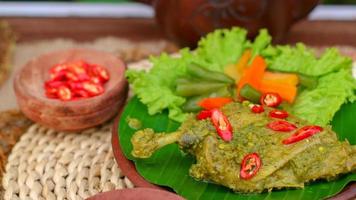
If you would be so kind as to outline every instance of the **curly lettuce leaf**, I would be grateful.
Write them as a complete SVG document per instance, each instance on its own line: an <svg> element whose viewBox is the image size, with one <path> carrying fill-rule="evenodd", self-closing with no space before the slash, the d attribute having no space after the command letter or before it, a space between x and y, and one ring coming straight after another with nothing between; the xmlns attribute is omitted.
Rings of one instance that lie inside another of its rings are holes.
<svg viewBox="0 0 356 200"><path fill-rule="evenodd" d="M126 71L126 76L133 89L134 93L138 96L141 102L147 105L149 114L153 115L160 112L165 109L169 109L169 118L179 122L184 121L186 114L182 111L181 106L185 103L186 99L177 95L174 93L175 81L179 76L184 76L186 73L186 68L190 66L193 63L198 64L211 70L218 71L223 71L226 65L237 62L238 59L246 48L251 48L251 43L246 39L247 31L238 27L230 29L223 29L215 31L207 35L205 38L201 39L195 52L191 52L187 49L180 50L181 57L177 58L173 58L166 54L162 54L160 57L152 58L151 59L153 66L149 72L130 70ZM263 49L263 46L270 42L270 40L266 31L262 31L263 36L258 39L258 43L255 44L256 48Z"/></svg>
<svg viewBox="0 0 356 200"><path fill-rule="evenodd" d="M342 70L320 77L318 85L314 90L305 90L300 93L297 98L294 104L289 108L292 114L299 117L309 121L310 123L324 126L328 124L332 119L335 113L340 109L341 105L347 102L351 102L355 101L356 97L354 91L356 88L356 80L352 76L350 70L341 69Z"/></svg>
<svg viewBox="0 0 356 200"><path fill-rule="evenodd" d="M230 29L220 29L208 34L198 42L198 46L196 50L195 58L195 62L202 66L206 67L211 70L223 72L224 68L228 64L236 63L238 59L242 54L246 48L251 48L251 43L246 38L247 34L247 30L237 27Z"/></svg>
<svg viewBox="0 0 356 200"><path fill-rule="evenodd" d="M264 56L267 58L268 68L272 70L280 71L285 72L294 72L306 75L313 76L321 76L329 73L338 71L342 69L349 69L352 63L352 59L341 55L337 48L329 48L325 50L324 54L317 58L312 50L307 48L304 44L298 43L295 47L287 46L277 46L277 47L268 49L263 52Z"/></svg>
<svg viewBox="0 0 356 200"><path fill-rule="evenodd" d="M266 29L262 29L259 31L259 35L255 38L253 45L252 43L252 57L254 57L257 55L261 55L267 49L269 49L266 47L270 47L272 39L272 37L271 37Z"/></svg>
<svg viewBox="0 0 356 200"><path fill-rule="evenodd" d="M185 73L187 64L188 64L186 59L174 58L166 54L162 54L161 56L157 57L152 57L151 60L154 66L148 73L144 71L132 70L127 70L126 75L127 78L130 83L132 88L137 96L139 97L141 102L147 105L149 114L153 115L160 112L164 109L169 108L169 117L177 121L183 121L185 118L185 114L181 111L179 107L185 103L186 99L177 95L173 92L175 87L174 82L177 78ZM183 58L189 51L188 49L184 49L181 52Z"/></svg>

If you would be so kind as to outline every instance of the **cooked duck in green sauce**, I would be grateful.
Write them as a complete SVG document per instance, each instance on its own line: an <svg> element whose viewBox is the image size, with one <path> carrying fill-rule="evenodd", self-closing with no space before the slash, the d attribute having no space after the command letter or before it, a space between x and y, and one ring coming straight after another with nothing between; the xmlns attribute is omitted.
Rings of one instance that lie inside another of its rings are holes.
<svg viewBox="0 0 356 200"><path fill-rule="evenodd" d="M306 183L319 179L331 180L342 174L351 172L356 169L356 146L352 146L346 141L338 141L337 136L329 127L318 127L290 115L283 111L267 108L262 112L254 112L253 106L237 103L230 103L219 109L201 112L198 116L190 115L177 131L172 133L156 133L151 129L138 130L131 140L133 147L132 155L139 158L146 158L151 156L155 151L164 146L173 143L178 143L182 150L191 154L196 157L196 163L192 165L189 172L191 176L198 180L208 181L228 187L235 191L244 193L286 188L303 188Z"/></svg>

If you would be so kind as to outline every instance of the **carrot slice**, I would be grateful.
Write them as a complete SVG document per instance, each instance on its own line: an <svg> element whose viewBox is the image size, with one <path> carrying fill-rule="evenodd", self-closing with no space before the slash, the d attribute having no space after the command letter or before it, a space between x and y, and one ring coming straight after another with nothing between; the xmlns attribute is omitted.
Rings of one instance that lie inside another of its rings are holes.
<svg viewBox="0 0 356 200"><path fill-rule="evenodd" d="M297 93L297 88L295 85L291 85L282 83L278 83L274 81L264 79L264 80L261 81L261 84L259 89L262 93L273 92L278 93L282 98L283 99L290 103L293 103L296 97Z"/></svg>
<svg viewBox="0 0 356 200"><path fill-rule="evenodd" d="M257 55L253 60L250 66L245 71L245 72L240 80L238 84L238 95L241 89L245 84L249 84L256 89L259 90L261 83L263 77L267 66L265 61L261 56Z"/></svg>
<svg viewBox="0 0 356 200"><path fill-rule="evenodd" d="M232 98L224 97L214 97L210 98L205 98L198 102L198 105L205 109L210 110L210 109L219 108L231 102L232 102Z"/></svg>
<svg viewBox="0 0 356 200"><path fill-rule="evenodd" d="M293 85L295 86L299 83L299 79L297 75L292 73L287 73L271 72L267 71L264 73L263 80L267 80L272 82L272 81L276 83L283 84Z"/></svg>

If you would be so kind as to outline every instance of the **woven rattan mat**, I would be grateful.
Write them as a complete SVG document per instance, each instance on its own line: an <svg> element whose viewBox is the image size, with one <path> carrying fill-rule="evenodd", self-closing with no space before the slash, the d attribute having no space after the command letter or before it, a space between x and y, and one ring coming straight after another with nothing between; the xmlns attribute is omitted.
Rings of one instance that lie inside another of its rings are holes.
<svg viewBox="0 0 356 200"><path fill-rule="evenodd" d="M28 199L84 199L98 193L115 189L130 188L134 187L132 183L123 175L117 165L113 156L111 145L111 130L112 122L108 122L101 126L78 133L70 133L60 132L34 124L23 135L13 148L6 165L5 172L2 182L4 190L4 199L8 200L19 199L23 200ZM66 40L44 41L19 45L14 59L24 58L28 59L46 51L74 47L87 47L101 50L105 50L123 57L127 61L132 61L144 58L151 54L156 54L162 51L172 52L176 49L171 44L163 41L137 44L126 40L111 38L104 38L90 43L80 44ZM149 67L149 61L142 61L137 63L129 64L128 68L142 68ZM26 61L21 60L16 62L24 63ZM110 49L105 47L110 45Z"/></svg>

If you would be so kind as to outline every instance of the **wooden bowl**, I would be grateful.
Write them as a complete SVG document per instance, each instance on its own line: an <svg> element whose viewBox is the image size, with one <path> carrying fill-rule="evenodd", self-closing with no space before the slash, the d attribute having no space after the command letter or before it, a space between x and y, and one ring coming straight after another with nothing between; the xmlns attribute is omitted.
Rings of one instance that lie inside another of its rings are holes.
<svg viewBox="0 0 356 200"><path fill-rule="evenodd" d="M111 118L115 115L120 106L124 104L127 94L127 82L124 77L125 65L123 61L111 54L94 50L82 49L71 49L63 51L53 52L43 55L28 62L16 75L14 81L14 88L18 103L21 109L27 117L45 126L62 131L76 131L92 127L102 123ZM55 99L50 99L45 96L44 82L49 79L49 70L53 65L65 62L76 61L83 60L89 63L98 64L104 66L110 72L110 79L105 85L105 92L101 95L85 99L65 102Z"/></svg>

